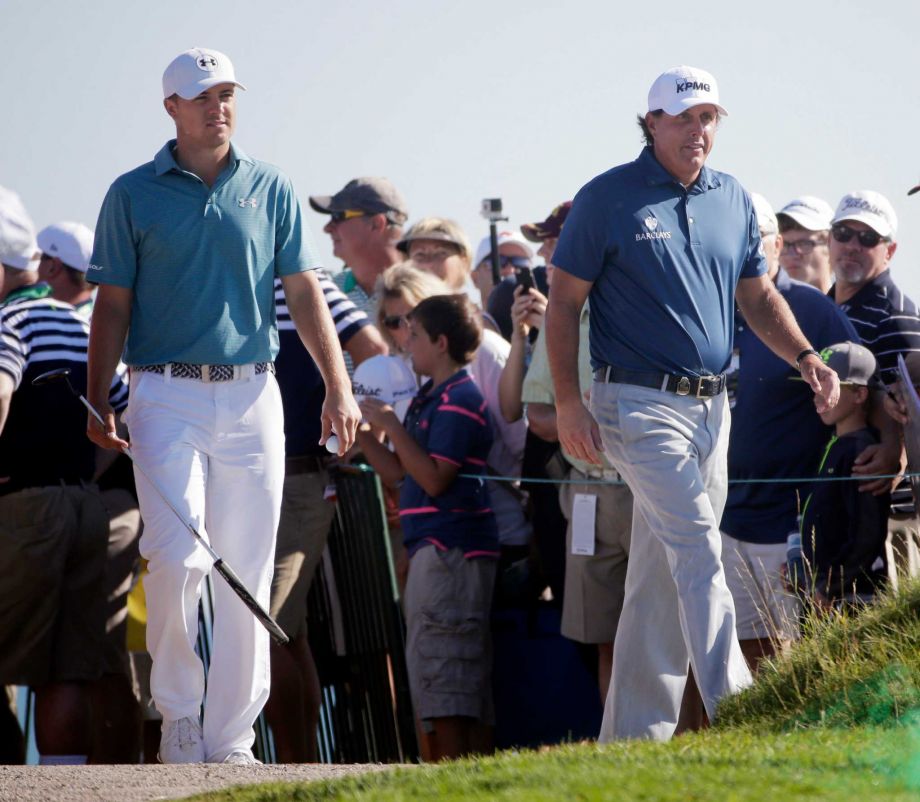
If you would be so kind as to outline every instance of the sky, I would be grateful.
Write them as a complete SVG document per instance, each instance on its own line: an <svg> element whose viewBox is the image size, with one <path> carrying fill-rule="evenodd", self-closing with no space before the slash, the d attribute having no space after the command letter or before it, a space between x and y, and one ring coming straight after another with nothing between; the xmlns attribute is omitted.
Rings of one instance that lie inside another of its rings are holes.
<svg viewBox="0 0 920 802"><path fill-rule="evenodd" d="M357 175L389 177L407 198L411 220L434 214L459 220L474 244L489 231L478 212L483 197L502 197L511 227L541 219L600 171L635 158L642 146L634 116L646 110L647 90L656 76L677 63L701 67L715 74L726 110L708 165L736 176L748 189L762 193L777 209L799 194L819 195L835 206L842 194L855 189L875 189L891 200L900 220L892 274L913 300L920 300L920 194L907 198L906 191L920 181L920 102L916 39L920 24L920 4L914 0L868 3L851 0L759 3L658 1L653 3L521 0L297 2L87 0L0 0L0 115L0 184L19 192L38 227L68 218L94 226L101 201L113 178L151 158L175 130L162 107L161 74L172 57L193 46L210 47L228 53L248 91L239 94L235 140L250 156L279 165L292 179L305 206L309 194L332 194ZM305 213L326 265L337 270L320 214Z"/></svg>

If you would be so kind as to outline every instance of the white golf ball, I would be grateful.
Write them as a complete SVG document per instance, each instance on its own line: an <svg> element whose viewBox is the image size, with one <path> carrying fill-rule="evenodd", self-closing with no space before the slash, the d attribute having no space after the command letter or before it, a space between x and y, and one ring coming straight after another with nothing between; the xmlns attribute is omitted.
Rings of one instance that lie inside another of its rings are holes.
<svg viewBox="0 0 920 802"><path fill-rule="evenodd" d="M333 454L337 454L340 446L338 436L332 433L328 438L325 444L327 451Z"/></svg>

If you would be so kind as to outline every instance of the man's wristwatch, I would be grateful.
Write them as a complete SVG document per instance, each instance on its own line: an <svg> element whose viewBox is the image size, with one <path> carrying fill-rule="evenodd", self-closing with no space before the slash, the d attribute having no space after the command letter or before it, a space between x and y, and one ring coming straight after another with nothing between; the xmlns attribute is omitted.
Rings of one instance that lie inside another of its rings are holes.
<svg viewBox="0 0 920 802"><path fill-rule="evenodd" d="M821 358L821 356L819 352L812 348L807 348L800 353L796 358L795 363L797 370L801 371L801 363L807 356L812 355Z"/></svg>

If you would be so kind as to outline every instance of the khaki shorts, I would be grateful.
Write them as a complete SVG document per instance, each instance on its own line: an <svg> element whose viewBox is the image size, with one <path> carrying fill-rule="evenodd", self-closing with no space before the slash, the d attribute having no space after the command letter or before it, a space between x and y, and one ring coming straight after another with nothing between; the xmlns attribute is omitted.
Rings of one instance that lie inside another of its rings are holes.
<svg viewBox="0 0 920 802"><path fill-rule="evenodd" d="M722 561L727 583L735 604L737 636L739 640L771 639L783 646L798 637L799 605L795 597L784 589L781 577L781 566L786 562L786 544L759 544L740 541L722 532Z"/></svg>
<svg viewBox="0 0 920 802"><path fill-rule="evenodd" d="M405 596L407 635L406 654L411 693L416 715L424 722L429 719L458 716L475 718L487 725L495 724L491 684L492 658L490 612L498 560L486 558L466 559L460 549L440 550L432 545L422 546L411 558Z"/></svg>
<svg viewBox="0 0 920 802"><path fill-rule="evenodd" d="M900 579L908 579L920 575L920 524L914 515L893 514L888 519L888 535L886 541L886 553L889 583L893 589L898 589Z"/></svg>
<svg viewBox="0 0 920 802"><path fill-rule="evenodd" d="M560 507L569 522L566 533L566 567L561 632L565 637L583 643L594 644L613 643L623 605L632 520L632 495L627 485L567 484L560 485ZM596 495L597 499L595 513L595 554L590 556L571 554L572 534L571 518L574 496L579 493ZM569 481L588 478L573 467L568 474Z"/></svg>
<svg viewBox="0 0 920 802"><path fill-rule="evenodd" d="M307 598L311 583L325 547L335 511L334 503L323 499L325 489L329 482L328 471L312 472L285 476L271 592L271 614L292 640L306 632Z"/></svg>
<svg viewBox="0 0 920 802"><path fill-rule="evenodd" d="M139 555L138 545L141 527L141 520L137 502L130 492L120 487L102 491L101 496L109 517L109 535L107 553L105 581L106 601L106 642L104 654L104 673L109 674L120 674L130 676L127 648L127 598L131 588Z"/></svg>
<svg viewBox="0 0 920 802"><path fill-rule="evenodd" d="M0 683L37 686L53 681L95 680L102 674L105 627L105 600L104 577L109 526L106 511L97 491L73 486L26 489L0 497Z"/></svg>

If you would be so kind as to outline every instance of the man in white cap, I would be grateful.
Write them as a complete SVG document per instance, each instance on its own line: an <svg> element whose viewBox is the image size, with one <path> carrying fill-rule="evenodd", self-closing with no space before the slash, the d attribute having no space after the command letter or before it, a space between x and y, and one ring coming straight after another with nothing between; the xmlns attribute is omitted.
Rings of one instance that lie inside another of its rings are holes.
<svg viewBox="0 0 920 802"><path fill-rule="evenodd" d="M725 501L728 408L724 373L731 357L734 299L754 332L788 364L797 366L818 397L818 408L832 407L839 397L839 383L799 329L790 310L769 279L752 200L733 177L705 167L720 118L726 115L712 74L683 65L666 71L653 83L641 126L648 144L637 160L599 175L577 194L554 254L555 271L547 318L549 358L556 389L557 422L561 444L571 455L597 465L601 449L625 479L634 495L633 524L624 603L615 641L611 682L600 737L670 739L675 729L688 670L691 665L710 719L719 700L752 681L735 633L735 610L722 567L719 522ZM577 380L578 328L581 309L590 294L590 348L595 377L588 412Z"/></svg>
<svg viewBox="0 0 920 802"><path fill-rule="evenodd" d="M100 285L92 319L88 395L105 420L103 427L89 417L87 431L93 441L107 448L123 448L104 392L122 352L132 371L129 425L135 458L187 520L193 521L263 606L268 606L284 473L283 414L272 362L278 350L273 283L280 276L293 321L328 388L322 410L321 442L336 430L342 454L351 444L360 414L352 397L333 323L312 270L318 263L290 180L278 169L250 158L230 140L236 123L236 89L243 89L226 54L196 47L177 56L163 73L163 105L176 126L176 136L148 163L118 178L107 193L99 218L89 280ZM169 763L204 761L252 764L253 724L269 693L269 635L223 581L215 582L215 625L203 725L199 722L205 686L203 666L194 651L201 582L212 566L208 556L143 476L137 475L137 489L145 528L139 548L147 560L147 645L152 657L151 694L164 719L159 759Z"/></svg>
<svg viewBox="0 0 920 802"><path fill-rule="evenodd" d="M38 269L38 278L49 286L53 297L74 306L81 315L89 319L93 306L94 286L86 282L86 273L91 259L94 239L93 231L85 225L75 222L62 222L47 226L37 234L37 243L41 253Z"/></svg>
<svg viewBox="0 0 920 802"><path fill-rule="evenodd" d="M897 382L897 357L920 352L920 311L915 303L901 292L891 277L890 263L897 249L897 215L886 197L872 190L859 190L847 194L839 202L832 221L830 245L830 259L836 281L830 294L848 315L862 342L876 357L881 380L889 386ZM879 479L863 483L862 491L881 494L892 490L888 551L889 578L896 584L899 573L916 574L920 568L920 539L912 494L908 483L903 481L892 489L892 479ZM883 391L871 394L870 423L879 430L881 443L867 448L857 459L853 474L866 476L899 474L907 464L899 427L883 410Z"/></svg>
<svg viewBox="0 0 920 802"><path fill-rule="evenodd" d="M44 297L49 293L48 288L38 284L37 272L39 251L35 237L33 224L18 195L7 189L0 186L0 269L0 303L11 302L17 298L31 298Z"/></svg>
<svg viewBox="0 0 920 802"><path fill-rule="evenodd" d="M833 283L833 278L829 259L828 242L833 210L827 202L817 197L805 195L794 199L785 205L776 215L782 240L780 264L791 278L810 284L826 293Z"/></svg>

